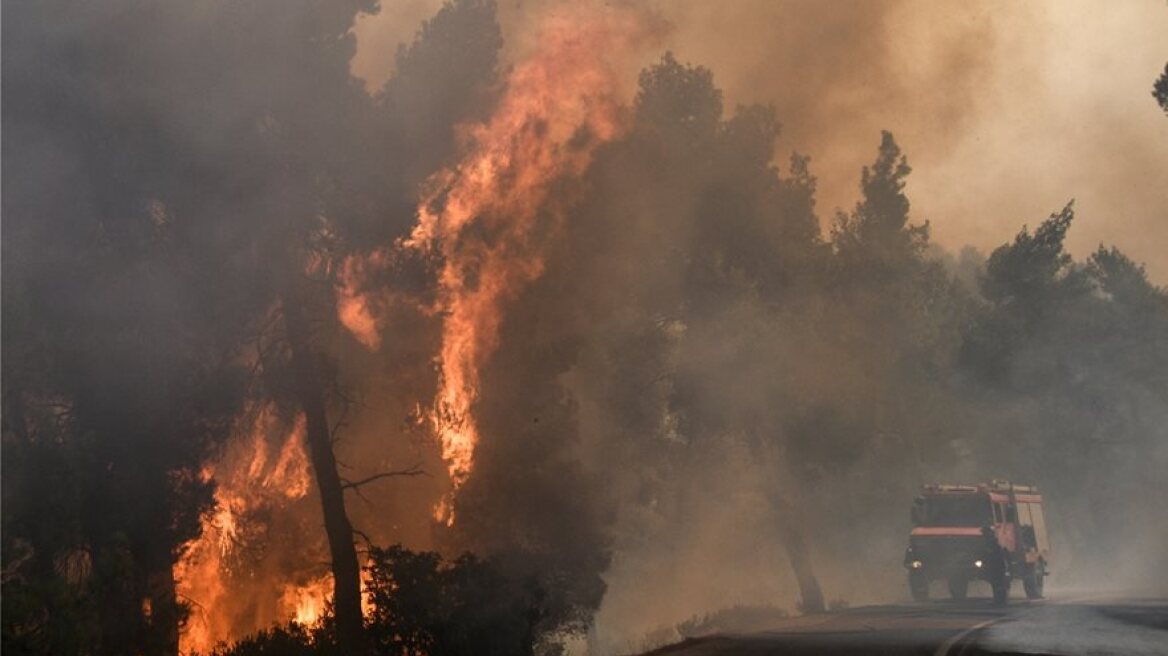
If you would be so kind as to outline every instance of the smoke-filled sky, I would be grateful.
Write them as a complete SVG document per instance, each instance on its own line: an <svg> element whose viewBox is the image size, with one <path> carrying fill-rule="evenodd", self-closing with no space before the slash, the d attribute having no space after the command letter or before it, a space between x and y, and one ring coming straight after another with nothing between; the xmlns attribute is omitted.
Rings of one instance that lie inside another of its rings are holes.
<svg viewBox="0 0 1168 656"><path fill-rule="evenodd" d="M1102 243L1114 244L1146 264L1153 280L1168 277L1168 124L1149 92L1168 55L1168 7L1161 1L1048 0L1029 2L930 2L923 0L868 2L741 0L734 2L651 2L669 26L662 48L672 49L679 59L711 68L730 108L740 103L773 104L784 127L776 161L797 150L812 157L812 171L820 178L819 215L826 224L837 207L847 209L856 201L859 168L868 161L883 128L895 133L915 170L908 183L916 221L931 220L935 241L953 250L968 244L989 252L1026 224L1033 226L1074 196L1079 211L1075 231L1067 238L1072 252L1081 256ZM392 55L441 4L441 0L397 0L357 22L358 47L353 72L376 86L391 75ZM514 0L499 3L507 53L513 60L523 53L534 20L551 1ZM630 62L632 76L646 62Z"/></svg>

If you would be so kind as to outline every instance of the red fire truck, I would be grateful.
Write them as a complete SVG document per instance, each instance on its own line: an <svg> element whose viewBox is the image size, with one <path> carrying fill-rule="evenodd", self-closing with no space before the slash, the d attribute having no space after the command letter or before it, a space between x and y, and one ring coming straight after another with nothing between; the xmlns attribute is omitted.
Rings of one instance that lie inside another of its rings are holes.
<svg viewBox="0 0 1168 656"><path fill-rule="evenodd" d="M964 600L970 580L985 580L991 584L995 603L1004 604L1007 600L1012 581L1021 577L1028 599L1041 598L1050 555L1050 550L1041 497L1036 487L996 480L989 484L967 485L924 484L921 496L914 499L911 515L913 525L904 559L909 585L913 598L920 602L928 599L930 581L946 580L952 599Z"/></svg>

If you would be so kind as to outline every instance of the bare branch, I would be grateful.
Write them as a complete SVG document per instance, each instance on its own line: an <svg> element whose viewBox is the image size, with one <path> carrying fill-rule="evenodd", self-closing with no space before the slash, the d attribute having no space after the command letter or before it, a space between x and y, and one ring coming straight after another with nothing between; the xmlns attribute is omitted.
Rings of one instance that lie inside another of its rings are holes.
<svg viewBox="0 0 1168 656"><path fill-rule="evenodd" d="M378 480L396 477L413 477L421 475L429 475L417 463L406 469L400 470L395 470L383 472L355 481L342 480L342 489L347 489L358 490L360 487Z"/></svg>
<svg viewBox="0 0 1168 656"><path fill-rule="evenodd" d="M352 491L368 506L372 507L374 505L372 500L363 493L360 488L354 488ZM344 489L344 487L341 488Z"/></svg>
<svg viewBox="0 0 1168 656"><path fill-rule="evenodd" d="M352 529L353 533L361 538L365 541L367 547L366 552L373 547L373 542L369 535L354 526Z"/></svg>

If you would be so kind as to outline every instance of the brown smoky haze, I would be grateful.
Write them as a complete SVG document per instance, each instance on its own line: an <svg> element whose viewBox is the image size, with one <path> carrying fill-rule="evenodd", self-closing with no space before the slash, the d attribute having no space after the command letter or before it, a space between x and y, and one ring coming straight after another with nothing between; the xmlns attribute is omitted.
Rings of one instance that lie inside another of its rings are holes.
<svg viewBox="0 0 1168 656"><path fill-rule="evenodd" d="M1168 594L1168 67L1168 9L1163 2L690 1L424 0L11 0L2 7L2 649L11 654L97 655L420 654L631 654L675 642L726 620L908 601L902 565L912 500L924 482L1020 481L1043 491L1056 565L1051 586Z"/></svg>

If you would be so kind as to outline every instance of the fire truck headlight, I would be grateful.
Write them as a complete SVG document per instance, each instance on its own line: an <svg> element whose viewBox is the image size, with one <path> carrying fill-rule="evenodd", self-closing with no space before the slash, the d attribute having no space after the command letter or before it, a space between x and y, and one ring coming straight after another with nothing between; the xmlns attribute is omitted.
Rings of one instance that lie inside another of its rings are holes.
<svg viewBox="0 0 1168 656"><path fill-rule="evenodd" d="M973 565L977 568L982 568L983 564L983 560L975 560Z"/></svg>
<svg viewBox="0 0 1168 656"><path fill-rule="evenodd" d="M923 565L922 561L918 560L913 560L910 566L914 569L919 569L923 567Z"/></svg>

